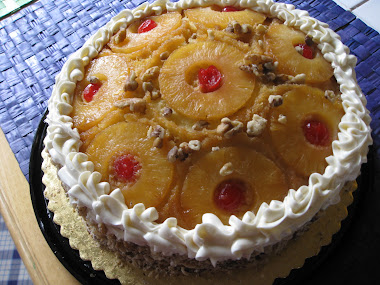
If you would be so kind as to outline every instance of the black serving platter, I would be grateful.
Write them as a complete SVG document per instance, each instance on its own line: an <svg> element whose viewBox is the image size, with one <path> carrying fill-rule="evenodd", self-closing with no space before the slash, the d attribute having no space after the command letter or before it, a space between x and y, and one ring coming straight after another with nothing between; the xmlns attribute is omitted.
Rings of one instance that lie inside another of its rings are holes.
<svg viewBox="0 0 380 285"><path fill-rule="evenodd" d="M368 157L368 162L362 166L362 173L358 180L359 187L354 193L354 203L348 207L349 215L342 223L341 231L334 235L333 240L328 246L323 247L318 255L307 259L303 268L292 270L288 278L280 278L275 280L274 285L303 284L317 285L322 284L346 285L355 284L379 284L377 275L380 264L379 258L380 250L380 193L380 165L379 161L375 156L375 152L371 150ZM32 148L29 171L30 189L32 203L39 226L52 251L69 272L82 284L120 284L118 280L111 280L106 277L103 271L97 271L93 269L90 262L81 260L78 251L71 248L68 239L60 235L60 227L53 222L54 214L46 208L48 203L43 194L45 187L42 182L43 173L41 169L42 163L41 152L43 148L43 141L46 134L47 125L44 121L46 117L45 113L36 132Z"/></svg>

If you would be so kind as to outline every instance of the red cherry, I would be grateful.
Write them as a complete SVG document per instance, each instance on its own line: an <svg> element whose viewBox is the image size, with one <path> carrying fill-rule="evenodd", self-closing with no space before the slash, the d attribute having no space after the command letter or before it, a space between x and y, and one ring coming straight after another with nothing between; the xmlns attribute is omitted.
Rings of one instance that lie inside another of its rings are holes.
<svg viewBox="0 0 380 285"><path fill-rule="evenodd" d="M201 68L198 73L198 78L200 86L201 91L204 93L212 92L220 88L222 84L222 75L218 69L214 66L212 65L207 68L208 69L203 69Z"/></svg>
<svg viewBox="0 0 380 285"><path fill-rule="evenodd" d="M245 192L246 188L244 183L238 180L228 180L224 181L218 185L214 193L214 201L217 206L221 209L229 212L233 212L239 209L239 207L243 205L245 201Z"/></svg>
<svg viewBox="0 0 380 285"><path fill-rule="evenodd" d="M150 19L145 20L141 25L140 25L138 29L138 33L145 33L153 29L157 26L157 23L154 21Z"/></svg>
<svg viewBox="0 0 380 285"><path fill-rule="evenodd" d="M303 128L304 135L308 142L309 142L314 145L321 146L327 146L330 142L330 137L329 132L327 127L323 122L316 120L309 120L304 123Z"/></svg>
<svg viewBox="0 0 380 285"><path fill-rule="evenodd" d="M227 6L223 8L222 11L223 12L234 12L239 11L241 10L237 8L232 6Z"/></svg>
<svg viewBox="0 0 380 285"><path fill-rule="evenodd" d="M134 156L130 154L125 154L116 158L113 163L113 171L117 179L118 180L124 182L133 182L137 179L137 175L141 167L140 163L136 160L135 156Z"/></svg>
<svg viewBox="0 0 380 285"><path fill-rule="evenodd" d="M313 51L311 47L306 44L298 44L294 46L297 47L298 47L302 49L302 54L301 52L302 56L303 56L308 59L313 59Z"/></svg>
<svg viewBox="0 0 380 285"><path fill-rule="evenodd" d="M92 101L95 94L97 93L101 86L100 84L92 83L91 83L87 85L83 92L83 97L86 102L90 102Z"/></svg>

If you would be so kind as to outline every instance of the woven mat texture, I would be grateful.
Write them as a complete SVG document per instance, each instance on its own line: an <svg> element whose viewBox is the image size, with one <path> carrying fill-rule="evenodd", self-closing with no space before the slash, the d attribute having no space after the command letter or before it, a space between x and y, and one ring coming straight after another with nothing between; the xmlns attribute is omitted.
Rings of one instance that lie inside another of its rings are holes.
<svg viewBox="0 0 380 285"><path fill-rule="evenodd" d="M145 1L139 0L102 0L98 1L82 0L39 0L0 22L0 125L16 157L25 176L29 178L28 171L31 148L35 132L47 106L47 101L51 94L55 78L70 54L79 49L90 36L119 12L126 8L132 8ZM372 114L373 121L372 126L376 145L380 145L380 87L380 35L354 16L337 5L331 0L283 0L278 2L283 2L294 4L297 8L309 11L310 15L329 24L332 29L338 32L344 42L358 58L358 64L356 69L358 81L368 100L368 107Z"/></svg>

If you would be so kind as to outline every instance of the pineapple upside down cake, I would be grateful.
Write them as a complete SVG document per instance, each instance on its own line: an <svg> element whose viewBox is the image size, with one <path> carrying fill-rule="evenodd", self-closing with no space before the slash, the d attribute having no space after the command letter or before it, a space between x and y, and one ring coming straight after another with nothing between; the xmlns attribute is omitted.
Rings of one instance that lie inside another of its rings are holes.
<svg viewBox="0 0 380 285"><path fill-rule="evenodd" d="M132 260L140 267L165 269L172 274L193 273L212 268L220 269L257 261L257 257L282 247L284 243L303 230L327 207L338 202L341 189L358 176L371 142L368 112L365 107L365 98L358 87L354 75L355 59L340 41L338 36L324 24L289 5L257 0L253 1L233 1L228 6L221 1L181 1L177 2L161 1L122 12L90 38L82 48L70 57L58 77L49 106L46 149L58 169L58 174L72 205L76 206L95 238L105 245L116 250L125 260Z"/></svg>

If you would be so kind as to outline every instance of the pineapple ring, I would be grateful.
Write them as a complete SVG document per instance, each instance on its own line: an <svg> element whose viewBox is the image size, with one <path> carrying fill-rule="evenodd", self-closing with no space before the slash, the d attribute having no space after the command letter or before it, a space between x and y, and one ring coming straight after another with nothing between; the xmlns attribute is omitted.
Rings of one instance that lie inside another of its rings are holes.
<svg viewBox="0 0 380 285"><path fill-rule="evenodd" d="M197 8L185 10L185 16L199 28L213 29L217 26L224 30L230 22L235 21L239 22L241 24L247 24L251 25L260 24L264 22L266 18L264 15L251 10L247 9L241 11L227 12L222 12L217 10L213 10L210 6L206 8Z"/></svg>
<svg viewBox="0 0 380 285"><path fill-rule="evenodd" d="M158 25L153 29L144 33L137 33L138 28L142 21L137 21L130 25L127 29L125 37L121 42L115 44L115 38L119 36L122 31L119 31L114 37L108 44L112 51L116 52L125 53L132 53L140 50L144 48L144 47L148 47L152 50L156 49L162 42L166 40L172 31L180 27L182 23L182 17L180 13L176 12L170 12L172 13L162 14L163 15L149 17L149 19L154 21Z"/></svg>
<svg viewBox="0 0 380 285"><path fill-rule="evenodd" d="M123 98L125 94L123 87L130 70L132 69L133 64L123 56L112 55L101 57L92 61L85 73L85 80L79 81L74 93L71 116L73 119L73 127L78 129L79 132L86 131L97 124L110 112L117 108L113 106L115 102ZM88 79L91 75L97 78L101 81L101 86L91 102L85 102L83 99L82 92L89 83Z"/></svg>
<svg viewBox="0 0 380 285"><path fill-rule="evenodd" d="M180 202L183 210L183 215L184 223L189 228L194 228L195 225L202 222L202 215L206 213L213 213L219 217L224 224L227 224L230 216L234 214L241 218L246 211L256 211L264 201L268 203L273 200L283 200L288 191L288 185L286 181L284 173L278 168L274 162L260 153L248 148L226 147L206 154L202 157L190 168L185 180L180 198ZM214 196L216 189L222 182L236 180L240 181L246 185L245 198L245 203L237 210L231 213L219 208L214 201ZM220 169L227 163L232 163L233 172L224 176L220 175Z"/></svg>
<svg viewBox="0 0 380 285"><path fill-rule="evenodd" d="M294 46L298 44L305 44L305 34L300 31L297 31L283 24L272 24L265 35L265 40L267 47L267 52L275 58L278 63L277 72L294 76L301 74L306 74L306 82L313 83L320 83L329 80L333 75L333 70L329 62L326 61L319 50L317 50L313 59L306 58L299 53L297 51Z"/></svg>
<svg viewBox="0 0 380 285"><path fill-rule="evenodd" d="M338 125L344 113L343 108L340 101L332 102L324 97L324 92L319 89L307 86L301 86L293 90L286 92L283 96L283 103L280 107L275 107L271 115L271 121L270 130L274 147L278 153L284 160L288 166L295 169L298 173L307 177L314 172L322 173L327 165L325 158L332 154L331 142L337 137L338 129ZM319 146L311 144L305 137L303 127L305 120L314 119L323 123L329 131L330 143L326 146ZM281 123L278 119L280 115L286 116L286 122Z"/></svg>
<svg viewBox="0 0 380 285"><path fill-rule="evenodd" d="M149 127L148 125L136 122L119 122L107 128L98 134L93 140L87 149L86 153L91 161L94 161L95 171L101 172L103 181L110 181L111 189L120 188L124 196L127 207L132 207L138 203L143 203L147 207L156 207L162 202L169 193L173 177L174 169L172 164L166 159L167 150L161 149L153 148L153 138L148 138L147 134ZM116 182L112 177L111 165L116 156L126 154L130 154L134 156L141 166L137 181L133 183L126 183Z"/></svg>
<svg viewBox="0 0 380 285"><path fill-rule="evenodd" d="M159 82L162 98L167 101L168 105L180 113L191 118L201 120L219 119L225 116L232 114L242 107L252 96L255 85L255 77L239 69L239 67L243 62L245 54L237 48L222 42L214 41L199 41L194 43L191 43L176 50L171 54L162 67L159 77ZM223 81L221 87L215 91L207 93L202 93L199 87L196 79L200 68L206 68L213 64L221 73L223 77Z"/></svg>

